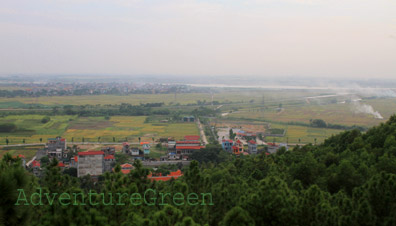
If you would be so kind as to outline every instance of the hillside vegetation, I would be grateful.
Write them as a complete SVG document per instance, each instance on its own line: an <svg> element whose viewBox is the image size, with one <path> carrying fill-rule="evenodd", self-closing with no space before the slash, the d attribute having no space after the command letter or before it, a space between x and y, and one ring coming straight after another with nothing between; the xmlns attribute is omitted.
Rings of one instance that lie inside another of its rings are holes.
<svg viewBox="0 0 396 226"><path fill-rule="evenodd" d="M136 169L126 176L120 173L106 174L95 185L85 178L79 179L61 174L54 161L47 169L46 176L40 181L35 180L30 174L24 174L19 162L14 163L8 155L4 156L0 168L0 186L2 197L1 202L0 221L7 225L41 225L220 225L396 225L396 116L392 116L388 121L363 133L357 130L348 131L331 137L319 146L307 145L303 147L298 147L291 151L280 150L277 154L252 156L225 161L223 152L212 148L208 151L217 156L215 163L208 162L212 156L200 165L195 161L184 171L184 177L166 182L151 182L145 178L149 171L141 167L140 162L135 162ZM87 205L83 206L60 206L59 204L38 206L33 209L28 206L13 206L18 196L16 189L24 186L27 194L33 192L31 188L38 185L50 192L67 192L93 189L98 192L110 193L137 192L143 193L148 188L155 189L159 192L182 193L186 196L190 193L212 193L214 205L199 205L195 206L170 204L165 206L134 206L130 205L122 206Z"/></svg>

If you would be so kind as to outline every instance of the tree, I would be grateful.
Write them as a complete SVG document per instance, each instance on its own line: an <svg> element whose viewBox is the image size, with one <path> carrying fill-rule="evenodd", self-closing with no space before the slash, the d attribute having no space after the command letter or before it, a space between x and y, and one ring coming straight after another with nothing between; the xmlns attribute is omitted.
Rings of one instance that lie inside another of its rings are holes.
<svg viewBox="0 0 396 226"><path fill-rule="evenodd" d="M115 144L115 137L113 137L113 141Z"/></svg>
<svg viewBox="0 0 396 226"><path fill-rule="evenodd" d="M327 124L324 120L320 119L316 119L312 120L311 118L310 123L310 124L312 127L323 128L327 128Z"/></svg>
<svg viewBox="0 0 396 226"><path fill-rule="evenodd" d="M25 201L17 202L19 198L23 199L24 195L28 201L30 196L34 191L34 190L37 185L33 177L26 173L24 168L22 167L20 158L15 159L7 152L3 157L3 158L0 162L0 193L2 196L0 199L0 224L5 225L30 225L30 221L33 212L31 206L25 206ZM18 189L23 189L23 193L21 193ZM18 205L14 204L18 203Z"/></svg>
<svg viewBox="0 0 396 226"><path fill-rule="evenodd" d="M45 124L46 123L47 123L51 120L49 116L46 116L41 119L41 123Z"/></svg>
<svg viewBox="0 0 396 226"><path fill-rule="evenodd" d="M9 139L7 137L6 139L6 145L10 144L9 143Z"/></svg>
<svg viewBox="0 0 396 226"><path fill-rule="evenodd" d="M10 133L13 132L17 130L17 126L13 123L2 123L4 124L0 124L0 132Z"/></svg>
<svg viewBox="0 0 396 226"><path fill-rule="evenodd" d="M221 225L228 226L253 226L255 225L254 221L249 215L249 213L240 207L239 206L235 206L237 207L232 208L225 216Z"/></svg>
<svg viewBox="0 0 396 226"><path fill-rule="evenodd" d="M38 139L40 140L40 143L42 143L42 138Z"/></svg>

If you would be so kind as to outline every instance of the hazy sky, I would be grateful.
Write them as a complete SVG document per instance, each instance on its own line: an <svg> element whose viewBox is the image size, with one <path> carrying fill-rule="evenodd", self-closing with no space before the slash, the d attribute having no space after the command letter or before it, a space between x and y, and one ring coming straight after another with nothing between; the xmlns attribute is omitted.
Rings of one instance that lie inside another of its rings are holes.
<svg viewBox="0 0 396 226"><path fill-rule="evenodd" d="M135 0L2 0L0 6L0 74L15 73L33 74L38 73L118 74L211 75L292 76L356 77L379 77L396 78L396 0L390 0Z"/></svg>

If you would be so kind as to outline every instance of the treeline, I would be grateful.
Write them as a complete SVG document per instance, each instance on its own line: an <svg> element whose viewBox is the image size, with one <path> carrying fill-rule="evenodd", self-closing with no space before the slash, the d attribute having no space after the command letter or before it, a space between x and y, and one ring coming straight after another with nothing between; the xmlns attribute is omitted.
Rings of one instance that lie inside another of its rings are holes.
<svg viewBox="0 0 396 226"><path fill-rule="evenodd" d="M320 146L306 145L287 152L283 147L277 154L235 157L227 156L216 146L209 147L208 152L194 156L200 163L193 161L183 172L184 176L176 180L153 182L147 181L148 169L143 168L140 162L134 162L135 169L126 175L119 173L119 166L114 173L107 173L95 183L87 177L83 178L75 178L61 173L56 161L49 164L43 177L38 181L31 175L24 172L19 161L6 154L0 165L0 184L1 194L9 194L0 198L0 220L6 225L231 225L396 225L396 116L392 116L389 121L362 133L357 130L347 131L331 137ZM190 193L211 193L214 205L177 205L169 201L169 205L139 206L74 205L62 206L58 203L35 206L14 206L18 196L17 188L25 188L26 195L31 195L38 184L46 191L53 193L87 191L92 190L106 194L143 192L148 189L154 189L158 192L172 193L179 192L186 196Z"/></svg>
<svg viewBox="0 0 396 226"><path fill-rule="evenodd" d="M322 128L338 129L347 130L351 130L356 129L361 131L365 131L368 129L362 126L352 125L354 126L349 126L336 124L326 123L324 120L320 119L311 119L309 124L311 127Z"/></svg>
<svg viewBox="0 0 396 226"><path fill-rule="evenodd" d="M149 103L137 105L123 103L119 105L84 105L78 106L74 105L56 106L52 107L52 109L45 110L41 110L11 111L2 111L0 116L14 115L18 115L35 114L52 116L57 115L75 115L87 117L90 116L138 116L161 115L170 115L176 111L181 112L178 114L187 114L197 116L215 116L221 111L217 110L214 110L211 108L200 106L192 110L184 111L177 109L172 110L172 109L164 107L164 103Z"/></svg>
<svg viewBox="0 0 396 226"><path fill-rule="evenodd" d="M49 87L32 90L0 90L0 97L8 98L21 97L32 97L55 96L72 96L95 95L120 95L143 94L173 94L176 92L180 94L187 93L202 93L209 92L204 88L191 88L170 86L154 87L145 87L133 89L126 89L125 87L101 88L97 88L92 86L88 86L84 88L64 89L60 88L56 89L50 89ZM27 86L26 89L30 89Z"/></svg>

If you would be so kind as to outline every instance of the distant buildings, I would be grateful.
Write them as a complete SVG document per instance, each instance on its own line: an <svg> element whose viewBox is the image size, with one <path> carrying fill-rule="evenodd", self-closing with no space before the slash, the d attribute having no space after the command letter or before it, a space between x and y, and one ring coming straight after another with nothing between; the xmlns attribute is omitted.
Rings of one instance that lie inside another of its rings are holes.
<svg viewBox="0 0 396 226"><path fill-rule="evenodd" d="M257 154L257 144L254 140L250 140L249 142L248 140L248 153L251 154Z"/></svg>
<svg viewBox="0 0 396 226"><path fill-rule="evenodd" d="M182 173L180 170L176 170L178 171L170 172L170 174L166 176L162 176L162 174L160 173L156 175L153 175L150 171L150 174L146 177L152 181L167 181L173 179L171 178L176 179L184 175Z"/></svg>
<svg viewBox="0 0 396 226"><path fill-rule="evenodd" d="M103 151L90 151L86 152L79 152L78 155L78 159L77 176L79 177L86 176L84 175L98 176L104 173L105 166L104 159L105 155Z"/></svg>
<svg viewBox="0 0 396 226"><path fill-rule="evenodd" d="M132 170L134 169L133 165L129 164L130 163L127 163L123 164L119 167L121 167L121 171L123 174L127 174Z"/></svg>
<svg viewBox="0 0 396 226"><path fill-rule="evenodd" d="M104 170L102 171L107 172L111 172L112 170L112 168L115 164L115 159L114 155L108 155L104 157Z"/></svg>
<svg viewBox="0 0 396 226"><path fill-rule="evenodd" d="M229 140L222 140L222 146L223 150L236 155L241 155L256 154L258 153L257 148L257 144L255 140L252 140L254 139L248 141L248 148L246 152L242 141L239 139L235 140L237 141Z"/></svg>
<svg viewBox="0 0 396 226"><path fill-rule="evenodd" d="M32 172L36 177L40 177L41 175L41 165L39 161L34 160L31 164Z"/></svg>
<svg viewBox="0 0 396 226"><path fill-rule="evenodd" d="M195 122L195 117L193 116L185 116L182 118L182 122Z"/></svg>
<svg viewBox="0 0 396 226"><path fill-rule="evenodd" d="M143 150L140 149L136 147L132 147L126 142L123 143L122 153L132 156L135 159L144 160L147 155L150 154L150 146L149 142L141 142L142 148Z"/></svg>
<svg viewBox="0 0 396 226"><path fill-rule="evenodd" d="M150 143L148 142L141 142L140 144L142 147L144 154L146 155L150 154Z"/></svg>
<svg viewBox="0 0 396 226"><path fill-rule="evenodd" d="M223 150L224 150L230 153L232 151L233 141L234 140L222 140L222 146Z"/></svg>
<svg viewBox="0 0 396 226"><path fill-rule="evenodd" d="M167 156L161 157L162 160L168 159L169 160L187 160L189 155L193 153L195 151L204 148L201 144L200 140L200 136L190 135L184 137L184 140L180 141L174 141L172 140L168 141L168 152Z"/></svg>
<svg viewBox="0 0 396 226"><path fill-rule="evenodd" d="M45 148L47 154L49 158L56 158L59 160L65 159L69 156L67 156L68 153L66 152L67 146L66 140L65 138L57 137L55 138L49 138Z"/></svg>

